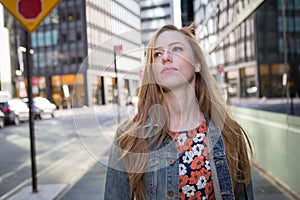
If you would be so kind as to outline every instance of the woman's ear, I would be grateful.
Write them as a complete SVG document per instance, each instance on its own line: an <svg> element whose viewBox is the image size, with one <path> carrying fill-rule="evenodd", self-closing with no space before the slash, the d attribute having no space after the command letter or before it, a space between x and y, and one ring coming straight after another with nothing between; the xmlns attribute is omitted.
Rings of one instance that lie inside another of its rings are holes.
<svg viewBox="0 0 300 200"><path fill-rule="evenodd" d="M200 72L201 68L201 64L200 63L196 63L195 66L195 71L196 73Z"/></svg>

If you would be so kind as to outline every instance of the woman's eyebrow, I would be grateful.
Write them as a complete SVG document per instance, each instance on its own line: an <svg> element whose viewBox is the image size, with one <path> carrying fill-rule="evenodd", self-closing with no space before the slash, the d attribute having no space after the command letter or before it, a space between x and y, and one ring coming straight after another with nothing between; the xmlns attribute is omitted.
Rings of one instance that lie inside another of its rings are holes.
<svg viewBox="0 0 300 200"><path fill-rule="evenodd" d="M180 44L184 46L186 46L181 42L173 42L167 45L169 46L169 47L173 45ZM157 46L159 47L155 47L154 50L163 49L163 47Z"/></svg>

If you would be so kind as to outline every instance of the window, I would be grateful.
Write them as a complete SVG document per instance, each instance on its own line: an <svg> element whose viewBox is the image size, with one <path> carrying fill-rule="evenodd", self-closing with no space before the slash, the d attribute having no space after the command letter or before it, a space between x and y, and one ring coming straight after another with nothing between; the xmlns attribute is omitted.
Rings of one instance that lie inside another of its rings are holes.
<svg viewBox="0 0 300 200"><path fill-rule="evenodd" d="M82 20L81 19L81 15L80 8L77 8L75 13L76 21Z"/></svg>
<svg viewBox="0 0 300 200"><path fill-rule="evenodd" d="M81 32L77 32L76 35L76 40L79 41L82 39L82 35Z"/></svg>
<svg viewBox="0 0 300 200"><path fill-rule="evenodd" d="M287 17L287 31L289 32L293 32L294 30L294 18L292 17Z"/></svg>
<svg viewBox="0 0 300 200"><path fill-rule="evenodd" d="M238 84L238 79L239 75L238 74L238 70L231 70L233 71L229 71L225 73L226 80L228 84L228 90L229 96L237 96L238 91L238 87L237 82Z"/></svg>
<svg viewBox="0 0 300 200"><path fill-rule="evenodd" d="M67 38L67 34L66 33L62 33L61 35L61 39L63 43L66 43L68 39Z"/></svg>
<svg viewBox="0 0 300 200"><path fill-rule="evenodd" d="M51 46L52 42L51 33L51 31L47 31L43 34L45 34L45 46Z"/></svg>
<svg viewBox="0 0 300 200"><path fill-rule="evenodd" d="M300 17L298 16L299 17L295 17L295 30L296 32L300 32ZM300 5L299 6L300 8Z"/></svg>
<svg viewBox="0 0 300 200"><path fill-rule="evenodd" d="M40 60L38 67L43 68L46 66L46 62L44 61L46 61L45 57L46 57L44 52L40 52L38 53L39 57L39 62Z"/></svg>

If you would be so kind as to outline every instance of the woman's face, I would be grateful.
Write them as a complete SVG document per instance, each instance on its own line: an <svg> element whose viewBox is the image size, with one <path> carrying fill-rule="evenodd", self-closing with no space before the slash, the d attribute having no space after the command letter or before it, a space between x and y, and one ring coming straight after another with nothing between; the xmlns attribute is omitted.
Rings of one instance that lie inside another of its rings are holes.
<svg viewBox="0 0 300 200"><path fill-rule="evenodd" d="M185 85L190 84L194 85L195 72L199 72L200 68L200 64L196 64L195 61L193 50L188 41L188 36L176 31L169 30L164 32L159 35L156 42L154 46L153 55L154 60L152 69L154 74L155 79L157 83L168 89L174 89L181 86Z"/></svg>

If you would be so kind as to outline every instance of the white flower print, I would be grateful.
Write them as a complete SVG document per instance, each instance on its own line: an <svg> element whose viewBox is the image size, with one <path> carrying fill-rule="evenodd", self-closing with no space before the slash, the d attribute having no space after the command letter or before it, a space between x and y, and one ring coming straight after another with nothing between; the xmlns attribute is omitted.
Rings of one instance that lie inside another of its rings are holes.
<svg viewBox="0 0 300 200"><path fill-rule="evenodd" d="M202 200L208 200L208 195L204 196L203 195Z"/></svg>
<svg viewBox="0 0 300 200"><path fill-rule="evenodd" d="M186 174L187 173L187 169L185 165L181 163L180 165L179 163L179 175L181 176Z"/></svg>
<svg viewBox="0 0 300 200"><path fill-rule="evenodd" d="M210 164L208 160L206 160L205 163L205 168L208 170L212 169L210 168Z"/></svg>
<svg viewBox="0 0 300 200"><path fill-rule="evenodd" d="M204 145L202 144L196 144L198 145L194 145L192 149L192 150L194 154L195 155L200 156L202 153L203 148L204 150Z"/></svg>
<svg viewBox="0 0 300 200"><path fill-rule="evenodd" d="M187 138L186 134L182 134L178 135L177 141L179 145L179 146L183 146Z"/></svg>
<svg viewBox="0 0 300 200"><path fill-rule="evenodd" d="M182 156L183 160L183 163L188 163L188 164L192 162L193 160L194 155L193 151L186 151L183 157Z"/></svg>
<svg viewBox="0 0 300 200"><path fill-rule="evenodd" d="M193 138L193 141L196 143L202 142L205 136L205 134L203 133L197 133L196 137Z"/></svg>
<svg viewBox="0 0 300 200"><path fill-rule="evenodd" d="M194 186L186 185L182 188L183 193L188 197L190 197L194 195L194 193L196 190Z"/></svg>
<svg viewBox="0 0 300 200"><path fill-rule="evenodd" d="M206 176L201 176L198 181L197 184L196 183L198 189L201 189L205 187L207 182L206 178L204 177Z"/></svg>

